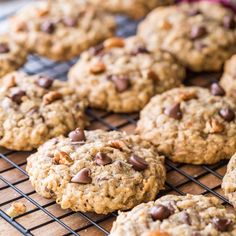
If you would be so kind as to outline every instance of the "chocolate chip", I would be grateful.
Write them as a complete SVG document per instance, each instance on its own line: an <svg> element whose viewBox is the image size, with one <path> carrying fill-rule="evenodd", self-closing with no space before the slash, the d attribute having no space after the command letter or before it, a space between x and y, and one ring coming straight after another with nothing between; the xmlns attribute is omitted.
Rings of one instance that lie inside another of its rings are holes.
<svg viewBox="0 0 236 236"><path fill-rule="evenodd" d="M90 176L91 172L90 174L90 169L86 168L84 168L80 170L71 180L72 184L73 183L88 184L92 182L92 178Z"/></svg>
<svg viewBox="0 0 236 236"><path fill-rule="evenodd" d="M165 206L163 205L156 205L158 206L153 206L150 211L151 216L153 220L162 220L168 218L171 214L170 210Z"/></svg>
<svg viewBox="0 0 236 236"><path fill-rule="evenodd" d="M93 56L100 54L100 51L101 53L104 48L103 44L98 44L97 46L93 47L92 46L89 50L90 54L95 55Z"/></svg>
<svg viewBox="0 0 236 236"><path fill-rule="evenodd" d="M104 166L108 164L112 163L112 159L110 157L109 158L107 154L100 152L98 152L95 157L95 161L97 165L101 165Z"/></svg>
<svg viewBox="0 0 236 236"><path fill-rule="evenodd" d="M235 116L235 114L233 110L229 108L222 108L219 112L219 114L224 120L229 122L233 120L234 120Z"/></svg>
<svg viewBox="0 0 236 236"><path fill-rule="evenodd" d="M181 213L180 216L181 221L186 224L191 225L190 217L188 213L184 211L184 212Z"/></svg>
<svg viewBox="0 0 236 236"><path fill-rule="evenodd" d="M225 94L225 92L223 88L217 83L213 83L211 86L210 90L212 95L217 96L224 96Z"/></svg>
<svg viewBox="0 0 236 236"><path fill-rule="evenodd" d="M187 12L188 16L195 16L201 13L201 11L199 9L193 8L191 9Z"/></svg>
<svg viewBox="0 0 236 236"><path fill-rule="evenodd" d="M207 33L207 29L203 26L193 26L190 33L190 38L194 40L202 37L206 35Z"/></svg>
<svg viewBox="0 0 236 236"><path fill-rule="evenodd" d="M123 92L127 90L129 88L130 84L129 78L125 76L121 76L111 75L113 76L108 76L108 80L109 79L114 82L116 89L119 92Z"/></svg>
<svg viewBox="0 0 236 236"><path fill-rule="evenodd" d="M131 53L131 55L135 55L133 56L140 54L149 54L150 53L146 48L146 47L139 45L141 46L137 46Z"/></svg>
<svg viewBox="0 0 236 236"><path fill-rule="evenodd" d="M223 19L223 26L228 29L234 29L236 25L234 18L231 14L230 16L225 16Z"/></svg>
<svg viewBox="0 0 236 236"><path fill-rule="evenodd" d="M22 101L22 97L26 95L25 91L21 90L20 90L13 92L11 96L12 101L17 102L15 103L20 104Z"/></svg>
<svg viewBox="0 0 236 236"><path fill-rule="evenodd" d="M0 53L8 53L10 51L9 46L5 43L0 43Z"/></svg>
<svg viewBox="0 0 236 236"><path fill-rule="evenodd" d="M37 82L38 85L43 88L48 89L52 86L54 80L48 77L44 76L40 76Z"/></svg>
<svg viewBox="0 0 236 236"><path fill-rule="evenodd" d="M133 167L135 170L140 171L147 169L148 165L148 164L144 159L137 156L138 155L133 154L133 156L132 154L128 161Z"/></svg>
<svg viewBox="0 0 236 236"><path fill-rule="evenodd" d="M63 21L64 25L65 25L69 27L73 27L77 25L78 20L75 18L69 17L67 17L63 19Z"/></svg>
<svg viewBox="0 0 236 236"><path fill-rule="evenodd" d="M85 141L86 140L85 133L83 129L78 128L75 130L70 132L68 136L71 140L73 142Z"/></svg>
<svg viewBox="0 0 236 236"><path fill-rule="evenodd" d="M53 22L49 21L44 21L46 22L43 22L41 26L41 30L46 33L51 34L55 31L55 24Z"/></svg>
<svg viewBox="0 0 236 236"><path fill-rule="evenodd" d="M230 219L214 218L212 221L213 224L218 231L224 232L228 231L231 225L232 225L232 221Z"/></svg>
<svg viewBox="0 0 236 236"><path fill-rule="evenodd" d="M183 119L182 118L182 112L180 108L180 103L177 103L170 107L165 109L164 112L164 114L168 115L168 116L177 120Z"/></svg>

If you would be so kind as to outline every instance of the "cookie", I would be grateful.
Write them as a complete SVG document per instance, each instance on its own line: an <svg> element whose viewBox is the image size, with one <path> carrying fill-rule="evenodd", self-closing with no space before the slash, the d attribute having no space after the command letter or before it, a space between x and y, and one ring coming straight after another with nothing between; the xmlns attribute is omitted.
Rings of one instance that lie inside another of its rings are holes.
<svg viewBox="0 0 236 236"><path fill-rule="evenodd" d="M117 131L113 131L109 132L100 130L86 131L79 128L69 134L68 138L62 136L51 140L40 147L37 152L28 158L27 170L29 174L31 183L39 194L47 198L54 198L59 205L64 209L70 208L74 211L91 212L95 212L99 214L106 214L118 210L124 210L129 209L142 202L146 202L154 199L159 190L163 188L165 178L164 157L158 155L154 147L147 142L141 140L139 136L131 135Z"/></svg>
<svg viewBox="0 0 236 236"><path fill-rule="evenodd" d="M114 13L118 13L125 14L131 17L131 18L138 19L144 16L150 11L155 8L159 6L168 5L174 2L173 0L147 0L149 1L143 0L93 0L89 0L90 2L96 6L102 7L105 10Z"/></svg>
<svg viewBox="0 0 236 236"><path fill-rule="evenodd" d="M190 4L186 3L180 4L175 6L163 7L158 8L152 11L140 25L137 33L143 38L150 48L154 48L159 47L170 52L178 58L185 66L194 71L217 71L221 69L224 62L227 59L236 52L236 34L235 25L236 27L235 17L231 11L216 3L213 4L206 1L198 1L200 2Z"/></svg>
<svg viewBox="0 0 236 236"><path fill-rule="evenodd" d="M137 125L137 130L143 138L150 141L157 146L158 150L172 160L176 162L195 164L212 164L224 159L230 158L236 150L236 120L235 118L236 106L233 100L225 96L225 92L219 84L214 83L211 87L211 92L207 89L195 87L178 88L170 90L160 95L153 97L148 105L142 110L140 119Z"/></svg>
<svg viewBox="0 0 236 236"><path fill-rule="evenodd" d="M11 20L11 29L14 39L19 43L33 52L51 59L60 61L67 60L79 55L82 51L95 44L113 35L115 27L115 19L110 15L101 11L82 0L70 1L56 0L58 1L42 1L30 4L17 13Z"/></svg>
<svg viewBox="0 0 236 236"><path fill-rule="evenodd" d="M231 158L227 166L227 171L223 179L222 183L222 187L225 193L226 197L228 197L229 201L236 207L236 171L236 154L234 154Z"/></svg>
<svg viewBox="0 0 236 236"><path fill-rule="evenodd" d="M236 76L236 68L235 70L236 64L236 55L233 55L225 64L224 68L224 72L221 78L220 83L221 85L224 89L227 95L235 100L236 100L236 84L235 80Z"/></svg>
<svg viewBox="0 0 236 236"><path fill-rule="evenodd" d="M0 78L8 73L13 71L17 69L23 65L26 61L27 57L27 51L18 46L8 35L1 35L0 38Z"/></svg>
<svg viewBox="0 0 236 236"><path fill-rule="evenodd" d="M120 213L116 221L113 225L110 236L190 236L224 236L232 236L236 234L236 215L227 211L217 198L213 197L208 197L201 195L189 195L183 196L167 195L160 198L154 202L144 203L136 207L132 211Z"/></svg>
<svg viewBox="0 0 236 236"><path fill-rule="evenodd" d="M144 107L144 106L154 94L162 92L174 87L180 86L182 81L185 76L185 69L177 62L175 58L168 53L160 50L154 52L148 51L145 45L141 39L137 37L131 37L126 39L120 38L110 38L106 40L101 44L83 53L79 60L70 71L68 76L71 86L76 87L77 94L82 98L87 99L91 107L96 108L104 109L115 112L131 112L138 111Z"/></svg>
<svg viewBox="0 0 236 236"><path fill-rule="evenodd" d="M58 135L65 134L79 126L84 127L86 120L84 116L84 103L78 99L73 90L68 87L66 83L43 76L29 76L20 72L14 72L4 76L0 82L0 145L9 149L20 150L31 150L36 148L47 140Z"/></svg>

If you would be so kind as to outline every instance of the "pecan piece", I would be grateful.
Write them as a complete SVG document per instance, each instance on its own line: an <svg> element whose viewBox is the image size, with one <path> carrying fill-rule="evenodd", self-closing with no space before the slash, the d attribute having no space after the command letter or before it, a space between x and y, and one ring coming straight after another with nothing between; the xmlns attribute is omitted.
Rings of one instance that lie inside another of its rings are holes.
<svg viewBox="0 0 236 236"><path fill-rule="evenodd" d="M52 91L48 93L43 96L43 103L46 105L52 103L54 101L62 98L62 94L56 91Z"/></svg>
<svg viewBox="0 0 236 236"><path fill-rule="evenodd" d="M206 127L208 132L211 133L221 133L224 129L224 125L220 123L220 122L215 119L211 119L207 122Z"/></svg>
<svg viewBox="0 0 236 236"><path fill-rule="evenodd" d="M112 37L114 38L110 38L106 40L105 39L103 46L104 44L104 48L108 49L116 47L124 47L125 45L124 39L122 38L116 37Z"/></svg>
<svg viewBox="0 0 236 236"><path fill-rule="evenodd" d="M53 162L58 165L60 164L65 165L69 165L73 164L73 161L70 157L68 153L61 151L55 151L53 159Z"/></svg>
<svg viewBox="0 0 236 236"><path fill-rule="evenodd" d="M192 99L197 99L198 98L195 92L183 92L185 93L181 93L179 96L180 101L188 101Z"/></svg>
<svg viewBox="0 0 236 236"><path fill-rule="evenodd" d="M91 73L96 75L97 74L103 73L106 69L105 64L102 62L98 62L93 64L90 66L90 71Z"/></svg>
<svg viewBox="0 0 236 236"><path fill-rule="evenodd" d="M126 146L124 142L120 140L109 140L108 143L109 146L114 148L122 150L123 149L121 148Z"/></svg>

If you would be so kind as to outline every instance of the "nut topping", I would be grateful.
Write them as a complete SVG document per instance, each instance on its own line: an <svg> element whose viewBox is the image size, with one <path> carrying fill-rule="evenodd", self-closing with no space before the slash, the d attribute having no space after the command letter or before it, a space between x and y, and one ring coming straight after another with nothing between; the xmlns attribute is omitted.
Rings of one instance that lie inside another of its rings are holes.
<svg viewBox="0 0 236 236"><path fill-rule="evenodd" d="M220 123L220 122L215 119L211 119L208 123L207 121L206 128L208 129L209 133L221 133L224 129L224 125Z"/></svg>
<svg viewBox="0 0 236 236"><path fill-rule="evenodd" d="M58 164L66 165L70 165L74 162L73 161L70 157L69 154L68 154L65 152L56 150L54 154L53 161L55 164L60 165Z"/></svg>
<svg viewBox="0 0 236 236"><path fill-rule="evenodd" d="M115 37L111 38L110 38L104 41L103 46L104 44L104 48L108 49L116 47L123 47L125 46L125 42L123 38Z"/></svg>
<svg viewBox="0 0 236 236"><path fill-rule="evenodd" d="M54 101L62 98L62 94L56 91L52 91L48 93L43 96L43 103L46 105L51 103L54 102Z"/></svg>
<svg viewBox="0 0 236 236"><path fill-rule="evenodd" d="M112 147L117 149L122 150L122 147L126 146L124 142L120 140L109 140L108 143L108 145Z"/></svg>
<svg viewBox="0 0 236 236"><path fill-rule="evenodd" d="M99 62L95 63L90 66L90 71L91 73L96 75L97 74L103 73L106 69L106 67L104 63L102 62Z"/></svg>

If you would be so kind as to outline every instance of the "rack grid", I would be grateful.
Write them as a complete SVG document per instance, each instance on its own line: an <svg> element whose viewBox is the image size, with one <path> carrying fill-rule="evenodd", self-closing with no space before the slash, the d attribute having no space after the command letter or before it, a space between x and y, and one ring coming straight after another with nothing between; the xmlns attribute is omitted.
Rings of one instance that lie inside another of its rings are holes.
<svg viewBox="0 0 236 236"><path fill-rule="evenodd" d="M30 184L25 168L26 164L26 158L32 153L26 152L16 152L0 148L0 226L1 230L0 235L46 235L90 235L95 236L108 235L113 222L118 214L114 213L107 215L98 215L90 213L73 212L69 210L63 210L52 200L43 198L36 193ZM230 207L230 203L223 195L220 187L222 178L225 172L227 161L223 161L211 166L195 166L183 164L176 164L167 159L166 161L167 175L166 188L159 193L157 197L170 193L183 195L187 193L213 195L219 198L222 202ZM133 133L138 118L138 114L116 114L108 112L88 109L87 114L91 124L89 129L94 129L99 128L107 130L123 130L129 133ZM66 80L66 76L69 68L76 62L76 59L68 62L60 63L56 63L34 55L29 55L27 64L21 69L29 74L46 74L62 80ZM126 37L134 34L138 22L134 22L123 16L117 17L118 26L117 35ZM11 219L5 212L11 203L16 201L22 201L27 207L27 211L22 215ZM188 80L186 84L191 84L202 78L207 81L213 81L218 78L218 75L197 75L191 74L192 80Z"/></svg>

